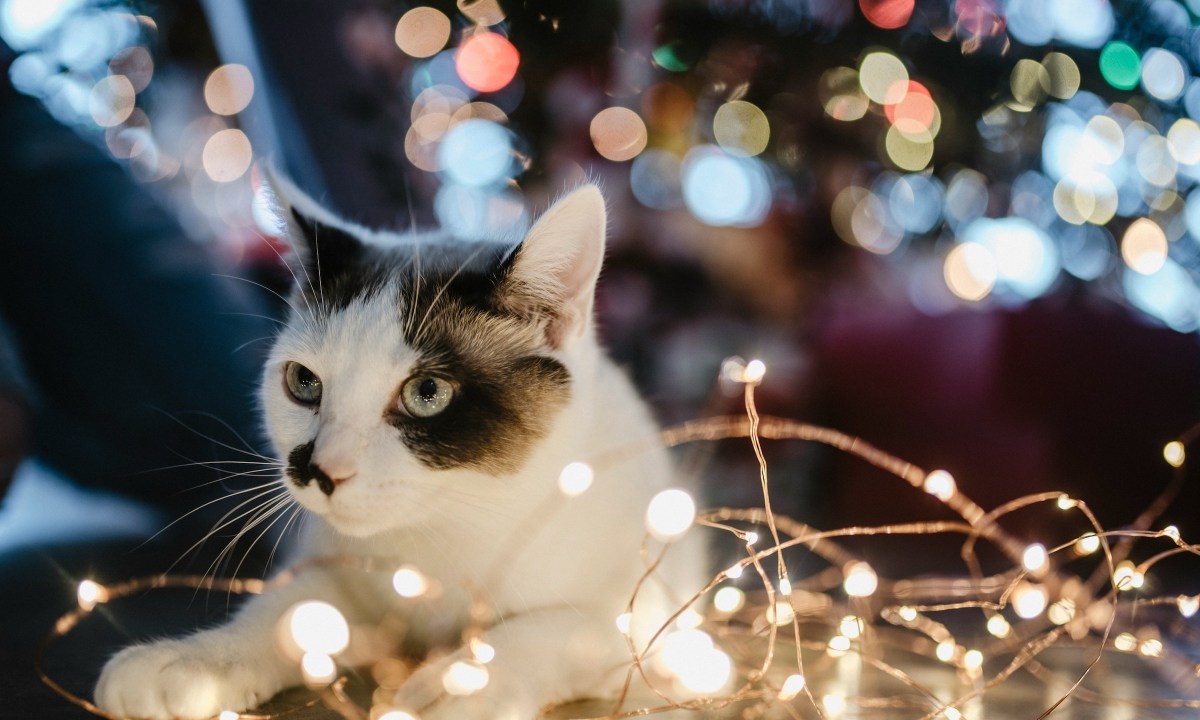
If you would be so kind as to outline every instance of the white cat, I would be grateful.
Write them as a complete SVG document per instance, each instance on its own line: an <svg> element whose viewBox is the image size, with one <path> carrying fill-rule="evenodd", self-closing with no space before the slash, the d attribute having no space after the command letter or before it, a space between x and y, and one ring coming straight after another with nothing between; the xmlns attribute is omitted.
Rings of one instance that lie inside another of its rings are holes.
<svg viewBox="0 0 1200 720"><path fill-rule="evenodd" d="M453 657L426 666L403 685L395 705L430 718L533 718L547 703L613 692L623 678L630 656L615 623L643 570L644 511L651 496L673 482L669 458L661 449L611 467L597 467L593 486L579 497L553 501L563 466L654 435L657 428L627 378L599 349L592 317L593 295L605 248L605 203L597 188L585 185L554 204L518 244L457 242L439 233L401 236L370 232L339 221L293 190L284 192L298 281L291 298L293 309L269 356L261 390L267 425L278 455L288 461L283 484L318 521L306 523L297 557L349 554L400 557L448 589L436 608L438 618L466 618L469 587L482 593L499 618L485 637L495 650L488 686L474 696L444 696L441 674ZM228 624L181 638L128 647L106 664L96 690L97 704L112 714L149 718L200 718L254 707L280 690L302 682L298 664L277 650L276 625L291 606L307 598L329 601L354 624L371 625L403 605L391 586L391 575L329 570L304 573L292 584L249 600ZM669 583L690 593L699 588L700 552L685 545L669 554ZM646 583L634 615L644 628L654 627L677 607L658 583ZM433 632L428 623L413 619L416 631Z"/></svg>

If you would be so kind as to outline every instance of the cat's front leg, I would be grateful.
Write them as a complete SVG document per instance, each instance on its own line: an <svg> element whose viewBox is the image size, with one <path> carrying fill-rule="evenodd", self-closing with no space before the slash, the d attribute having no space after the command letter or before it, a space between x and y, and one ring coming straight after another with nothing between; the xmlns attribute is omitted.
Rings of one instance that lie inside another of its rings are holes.
<svg viewBox="0 0 1200 720"><path fill-rule="evenodd" d="M129 646L118 653L105 665L95 691L96 705L115 715L143 718L210 718L225 710L240 711L256 707L284 688L301 683L299 664L282 652L276 635L279 622L293 604L308 599L323 599L345 609L354 605L332 589L337 585L317 572L287 586L249 600L230 623L185 637Z"/></svg>
<svg viewBox="0 0 1200 720"><path fill-rule="evenodd" d="M469 648L421 667L402 687L395 698L395 707L420 714L422 720L533 720L549 705L583 697L598 697L612 694L623 677L629 658L625 643L608 614L573 607L536 610L502 620L481 638L492 649L477 659ZM481 667L487 684L476 692L464 692L481 677ZM467 667L454 668L455 663L466 663Z"/></svg>

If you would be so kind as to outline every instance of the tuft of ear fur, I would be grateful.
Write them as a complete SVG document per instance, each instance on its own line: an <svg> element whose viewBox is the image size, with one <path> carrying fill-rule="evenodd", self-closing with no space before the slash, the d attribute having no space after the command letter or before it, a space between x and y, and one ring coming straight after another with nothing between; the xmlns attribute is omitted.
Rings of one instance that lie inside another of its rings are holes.
<svg viewBox="0 0 1200 720"><path fill-rule="evenodd" d="M301 272L307 273L313 280L326 275L332 278L356 259L363 248L363 242L347 229L346 225L291 182L264 165L264 178L271 195L275 214L283 226L283 234L293 252L298 278Z"/></svg>
<svg viewBox="0 0 1200 720"><path fill-rule="evenodd" d="M506 304L522 314L542 315L548 318L547 340L552 347L559 348L584 334L591 322L594 293L605 251L606 215L604 199L598 187L589 184L576 189L562 198L541 216L517 249L503 291Z"/></svg>

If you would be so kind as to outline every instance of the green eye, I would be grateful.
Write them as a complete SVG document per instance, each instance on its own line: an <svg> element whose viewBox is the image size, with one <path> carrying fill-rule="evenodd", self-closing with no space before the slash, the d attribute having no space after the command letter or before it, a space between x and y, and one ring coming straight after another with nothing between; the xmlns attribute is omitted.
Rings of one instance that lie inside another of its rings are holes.
<svg viewBox="0 0 1200 720"><path fill-rule="evenodd" d="M288 362L285 368L285 385L289 394L296 402L306 405L315 405L319 403L322 395L322 383L319 377L306 367L296 362Z"/></svg>
<svg viewBox="0 0 1200 720"><path fill-rule="evenodd" d="M447 381L433 376L414 376L405 382L401 389L400 398L405 411L413 417L426 418L439 414L447 408L454 396L453 386Z"/></svg>

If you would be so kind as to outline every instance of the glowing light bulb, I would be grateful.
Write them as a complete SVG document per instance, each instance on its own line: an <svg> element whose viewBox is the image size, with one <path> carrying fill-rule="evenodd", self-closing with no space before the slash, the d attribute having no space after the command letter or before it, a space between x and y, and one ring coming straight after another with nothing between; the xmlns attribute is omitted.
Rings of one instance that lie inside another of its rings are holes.
<svg viewBox="0 0 1200 720"><path fill-rule="evenodd" d="M80 608L86 611L90 611L98 604L104 602L107 598L107 590L100 585L89 579L85 579L79 583L77 590L77 600Z"/></svg>
<svg viewBox="0 0 1200 720"><path fill-rule="evenodd" d="M955 708L949 707L944 710L942 714L945 720L962 720L962 713Z"/></svg>
<svg viewBox="0 0 1200 720"><path fill-rule="evenodd" d="M1120 633L1113 641L1114 646L1117 650L1125 652L1131 652L1135 650L1138 644L1136 637L1129 633Z"/></svg>
<svg viewBox="0 0 1200 720"><path fill-rule="evenodd" d="M1047 617L1054 625L1064 625L1072 620L1075 616L1076 608L1074 601L1068 598L1064 598L1050 605L1047 611Z"/></svg>
<svg viewBox="0 0 1200 720"><path fill-rule="evenodd" d="M924 491L934 496L943 501L947 501L956 494L956 481L950 473L944 470L934 470L927 475L924 481L923 486Z"/></svg>
<svg viewBox="0 0 1200 720"><path fill-rule="evenodd" d="M759 541L760 537L758 533L751 531L745 533L744 537L746 544L751 545L755 545Z"/></svg>
<svg viewBox="0 0 1200 720"><path fill-rule="evenodd" d="M850 650L852 644L850 639L843 635L835 635L828 640L827 649L827 653L832 657L840 657Z"/></svg>
<svg viewBox="0 0 1200 720"><path fill-rule="evenodd" d="M1121 591L1128 591L1138 589L1143 586L1145 578L1143 573L1130 561L1126 560L1118 564L1114 571L1113 580L1113 584Z"/></svg>
<svg viewBox="0 0 1200 720"><path fill-rule="evenodd" d="M632 614L627 612L618 615L615 620L615 624L617 628L622 634L629 635L631 630Z"/></svg>
<svg viewBox="0 0 1200 720"><path fill-rule="evenodd" d="M1047 603L1046 591L1041 586L1023 582L1015 591L1012 596L1013 608L1016 614L1023 619L1031 619L1037 617L1045 610Z"/></svg>
<svg viewBox="0 0 1200 720"><path fill-rule="evenodd" d="M878 577L870 565L865 562L858 561L849 563L843 570L844 574L843 588L848 596L855 597L868 597L874 593L878 586Z"/></svg>
<svg viewBox="0 0 1200 720"><path fill-rule="evenodd" d="M429 587L428 581L420 571L410 566L403 566L397 570L393 576L393 587L400 596L407 598L416 598L426 593Z"/></svg>
<svg viewBox="0 0 1200 720"><path fill-rule="evenodd" d="M955 656L957 647L954 641L947 639L938 643L935 650L935 655L938 660L947 663L951 662Z"/></svg>
<svg viewBox="0 0 1200 720"><path fill-rule="evenodd" d="M495 658L496 652L494 646L477 638L470 640L470 646L471 652L475 660L483 664L489 663Z"/></svg>
<svg viewBox="0 0 1200 720"><path fill-rule="evenodd" d="M301 662L301 669L306 685L327 685L336 678L337 672L336 665L330 655L319 652L306 652L303 656Z"/></svg>
<svg viewBox="0 0 1200 720"><path fill-rule="evenodd" d="M750 384L755 384L761 382L766 373L766 365L762 360L754 359L748 362L742 375L743 382Z"/></svg>
<svg viewBox="0 0 1200 720"><path fill-rule="evenodd" d="M305 601L294 606L291 610L290 626L292 637L297 645L306 655L322 655L329 656L339 653L348 646L350 637L349 627L342 613L331 605L322 601ZM315 659L311 662L317 663L320 659ZM317 673L313 673L314 677L321 676Z"/></svg>
<svg viewBox="0 0 1200 720"><path fill-rule="evenodd" d="M1169 525L1159 532L1161 535L1170 539L1176 542L1180 541L1181 537L1179 529L1174 525Z"/></svg>
<svg viewBox="0 0 1200 720"><path fill-rule="evenodd" d="M861 636L865 628L865 624L862 618L853 615L849 615L842 618L839 624L839 630L842 635L850 639L856 639Z"/></svg>
<svg viewBox="0 0 1200 720"><path fill-rule="evenodd" d="M1025 569L1031 573L1039 573L1045 570L1048 565L1048 554L1045 546L1039 543L1033 543L1026 548L1022 556L1022 563Z"/></svg>
<svg viewBox="0 0 1200 720"><path fill-rule="evenodd" d="M744 567L739 563L736 563L725 570L725 575L731 579L736 579L741 577L744 571Z"/></svg>
<svg viewBox="0 0 1200 720"><path fill-rule="evenodd" d="M683 630L697 629L703 622L703 616L694 610L689 609L681 613L675 622L677 628Z"/></svg>
<svg viewBox="0 0 1200 720"><path fill-rule="evenodd" d="M223 710L218 716L218 720L239 720L240 714L236 712L229 710Z"/></svg>
<svg viewBox="0 0 1200 720"><path fill-rule="evenodd" d="M720 690L729 680L732 675L732 663L728 655L715 646L711 637L702 631L693 629L677 631L666 636L658 661L661 667L676 677L683 687L695 693L711 693Z"/></svg>
<svg viewBox="0 0 1200 720"><path fill-rule="evenodd" d="M791 582L786 578L784 578L779 581L779 586L778 590L780 595L786 597L791 595L793 590Z"/></svg>
<svg viewBox="0 0 1200 720"><path fill-rule="evenodd" d="M766 609L766 617L769 622L777 626L782 626L790 624L794 619L795 615L794 610L788 602L784 601L779 601Z"/></svg>
<svg viewBox="0 0 1200 720"><path fill-rule="evenodd" d="M993 615L988 619L986 627L989 633L998 638L1006 638L1011 632L1011 626L1003 616L999 615Z"/></svg>
<svg viewBox="0 0 1200 720"><path fill-rule="evenodd" d="M976 649L972 649L965 652L963 656L963 666L970 671L977 671L982 667L984 659L982 652Z"/></svg>
<svg viewBox="0 0 1200 720"><path fill-rule="evenodd" d="M646 526L652 536L663 542L670 542L683 536L690 528L695 520L696 508L692 497L685 491L678 489L669 489L658 493L651 501L646 512Z"/></svg>
<svg viewBox="0 0 1200 720"><path fill-rule="evenodd" d="M1081 555L1086 555L1094 553L1100 548L1101 542L1100 537L1095 534L1088 534L1081 537L1075 542L1074 547L1077 553Z"/></svg>
<svg viewBox="0 0 1200 720"><path fill-rule="evenodd" d="M1076 500L1067 495L1061 495L1056 502L1058 508L1065 511L1075 508L1078 504Z"/></svg>
<svg viewBox="0 0 1200 720"><path fill-rule="evenodd" d="M561 492L568 497L576 497L591 487L594 477L594 472L589 464L582 462L571 462L563 468L558 479L558 485Z"/></svg>
<svg viewBox="0 0 1200 720"><path fill-rule="evenodd" d="M1183 617L1190 618L1194 616L1200 608L1200 594L1193 596L1178 596L1176 603L1179 611Z"/></svg>
<svg viewBox="0 0 1200 720"><path fill-rule="evenodd" d="M490 675L486 667L478 662L463 660L458 660L451 664L442 676L442 684L446 691L452 695L463 696L474 694L486 687L490 679Z"/></svg>
<svg viewBox="0 0 1200 720"><path fill-rule="evenodd" d="M418 720L417 716L405 711L399 710L392 710L382 714L378 718L378 720Z"/></svg>
<svg viewBox="0 0 1200 720"><path fill-rule="evenodd" d="M1176 440L1168 443L1164 446L1163 455L1167 463L1174 467L1181 467L1184 463L1186 459L1186 452L1185 447L1181 442Z"/></svg>
<svg viewBox="0 0 1200 720"><path fill-rule="evenodd" d="M826 714L832 717L837 717L843 714L847 707L847 701L844 695L837 694L828 694L823 696L821 701Z"/></svg>
<svg viewBox="0 0 1200 720"><path fill-rule="evenodd" d="M1158 638L1151 638L1142 642L1139 649L1142 655L1149 657L1161 657L1163 650L1163 644Z"/></svg>
<svg viewBox="0 0 1200 720"><path fill-rule="evenodd" d="M726 586L719 589L715 594L713 598L713 606L717 611L727 614L731 614L741 609L745 603L745 593L739 588L731 586Z"/></svg>
<svg viewBox="0 0 1200 720"><path fill-rule="evenodd" d="M792 674L786 678L778 694L778 700L786 702L792 700L803 690L806 684L806 680L804 676L799 674Z"/></svg>
<svg viewBox="0 0 1200 720"><path fill-rule="evenodd" d="M910 606L903 606L897 611L902 620L910 623L916 620L918 616L916 609Z"/></svg>

